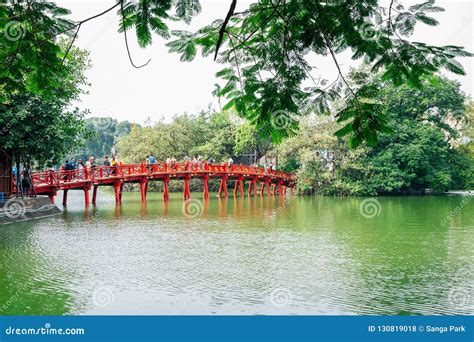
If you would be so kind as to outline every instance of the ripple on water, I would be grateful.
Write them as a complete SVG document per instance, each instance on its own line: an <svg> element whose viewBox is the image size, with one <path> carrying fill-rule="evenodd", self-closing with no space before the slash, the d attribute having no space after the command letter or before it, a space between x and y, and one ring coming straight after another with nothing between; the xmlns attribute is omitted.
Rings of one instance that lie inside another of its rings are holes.
<svg viewBox="0 0 474 342"><path fill-rule="evenodd" d="M3 302L13 297L22 283L27 285L9 312L55 314L69 313L88 314L393 314L472 314L472 260L472 212L465 212L452 223L456 225L443 227L439 222L449 211L439 199L406 198L406 203L398 198L380 198L381 214L371 220L360 216L358 199L296 198L282 208L282 200L220 201L213 198L201 216L194 219L183 218L181 200L171 200L167 208L151 193L149 202L144 209L135 194L125 194L123 208L115 208L113 201L103 200L96 209L84 213L80 197L70 196L71 203L64 216L0 228L0 264L4 272L0 274L0 285L9 290L0 297ZM106 294L106 305L97 305L97 293ZM453 301L452 289L461 289ZM462 302L464 292L471 297L467 302Z"/></svg>

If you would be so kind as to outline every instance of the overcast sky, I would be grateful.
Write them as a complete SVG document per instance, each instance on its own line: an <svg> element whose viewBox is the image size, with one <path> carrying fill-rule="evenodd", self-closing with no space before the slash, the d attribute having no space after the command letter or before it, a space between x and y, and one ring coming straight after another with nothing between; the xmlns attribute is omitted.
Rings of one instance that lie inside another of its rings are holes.
<svg viewBox="0 0 474 342"><path fill-rule="evenodd" d="M217 80L214 74L223 67L215 63L211 57L203 58L199 55L192 63L183 63L179 61L179 55L169 54L163 39L155 35L152 46L142 50L136 43L133 31L129 31L131 53L136 64L141 64L151 59L150 65L141 69L135 69L130 65L125 47L123 34L117 32L119 18L114 11L87 23L82 26L77 42L79 47L90 51L93 66L86 74L92 85L89 89L89 94L84 96L78 106L91 111L91 116L110 116L120 120L143 123L148 117L157 122L163 116L167 121L175 114L184 112L195 113L208 107L210 103L217 109L217 101L212 97L211 93ZM419 23L412 39L435 45L460 45L473 52L473 32L474 2L469 0L459 1L445 1L437 1L437 5L444 7L447 11L433 14L441 24L435 28ZM215 19L224 18L229 6L229 0L201 0L203 11L189 26L182 23L170 23L171 29L186 29L192 31L209 23ZM115 0L83 0L79 1L61 0L58 4L71 10L71 19L80 20L100 12L114 4ZM447 72L448 77L459 80L464 91L472 97L473 91L473 58L458 59L465 68L467 76L461 78ZM319 57L314 75L333 80L337 76L337 71L331 60ZM355 63L347 57L351 55L347 53L339 57L344 73ZM237 11L244 10L251 1L239 0ZM404 4L411 4L414 2L400 0Z"/></svg>

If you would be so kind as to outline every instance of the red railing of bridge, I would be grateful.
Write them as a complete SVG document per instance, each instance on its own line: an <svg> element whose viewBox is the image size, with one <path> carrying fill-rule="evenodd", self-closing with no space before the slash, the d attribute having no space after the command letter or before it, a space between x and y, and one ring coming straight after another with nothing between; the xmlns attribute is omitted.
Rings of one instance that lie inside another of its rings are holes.
<svg viewBox="0 0 474 342"><path fill-rule="evenodd" d="M266 169L258 167L243 165L211 164L204 163L200 164L180 163L171 164L163 163L158 163L154 164L124 164L116 166L98 166L90 168L66 170L35 172L31 173L31 179L36 190L44 186L52 186L61 187L64 183L91 181L97 181L109 179L124 178L128 178L134 176L174 176L178 174L184 175L189 174L194 176L205 175L214 176L212 175L244 176L248 177L252 176L265 177L291 182L297 180L294 175L280 171Z"/></svg>

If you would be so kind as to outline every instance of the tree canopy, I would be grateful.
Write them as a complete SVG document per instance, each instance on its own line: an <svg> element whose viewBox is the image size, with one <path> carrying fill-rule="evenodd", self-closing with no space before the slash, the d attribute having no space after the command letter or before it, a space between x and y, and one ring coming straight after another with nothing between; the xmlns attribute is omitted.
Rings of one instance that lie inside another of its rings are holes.
<svg viewBox="0 0 474 342"><path fill-rule="evenodd" d="M381 70L384 79L396 86L407 84L413 87L421 87L423 77L444 68L457 74L464 74L463 68L455 58L472 55L459 46L434 46L409 40L417 24L438 25L437 20L432 15L443 10L431 0L408 7L394 0L384 7L378 0L257 0L244 11L236 12L237 0L232 0L227 15L194 32L171 30L169 24L176 20L188 22L201 11L199 0L132 1L120 0L102 12L74 23L67 18L69 11L48 1L0 0L0 59L4 67L0 71L0 102L8 103L15 94L27 91L47 97L53 97L61 87L61 80L67 76L64 61L81 27L89 21L115 10L120 18L119 31L123 33L125 45L132 65L136 67L128 46L127 31L134 29L139 43L143 48L152 43L153 33L171 41L167 44L171 51L181 54L181 61L193 61L199 48L204 56L211 56L225 68L216 75L224 81L217 95L228 100L223 109L233 108L243 117L249 120L261 136L271 138L275 143L295 133L301 116L310 113L327 114L337 100L338 120L346 124L339 135L350 135L353 147L365 141L370 145L376 144L379 133L387 132L388 126L379 103L373 100L378 97L378 89L374 84L351 85L341 72L337 58L339 53L350 50L354 59L363 60L371 66L373 72ZM316 55L328 56L338 67L340 77L329 83L315 82L312 72L314 68L307 60ZM69 45L65 50L60 47L59 38L63 36L70 36Z"/></svg>
<svg viewBox="0 0 474 342"><path fill-rule="evenodd" d="M374 77L373 82L379 84L381 91L377 100L384 104L382 112L392 133L381 134L379 143L374 147L360 147L354 150L348 149L344 138L337 138L331 134L342 126L335 119L315 124L306 122L296 137L288 139L285 144L278 147L276 153L280 155L286 169L298 171L299 176L298 186L302 192L314 192L335 194L370 195L384 193L403 193L422 192L428 189L439 192L454 188L469 188L474 178L474 158L460 144L466 121L465 95L460 91L458 83L441 77L424 79L422 89L412 88L406 85L399 87L385 84L379 77ZM351 81L358 82L370 76L364 72L352 72Z"/></svg>
<svg viewBox="0 0 474 342"><path fill-rule="evenodd" d="M64 62L64 77L58 80L58 84L61 90L56 91L54 97L43 97L31 91L26 90L20 93L10 94L8 102L0 105L0 147L13 158L17 160L21 159L25 161L34 160L42 163L50 159L58 159L82 143L87 135L83 120L85 113L77 108L71 108L71 102L76 99L85 91L82 87L87 84L83 73L89 66L88 53L73 47Z"/></svg>

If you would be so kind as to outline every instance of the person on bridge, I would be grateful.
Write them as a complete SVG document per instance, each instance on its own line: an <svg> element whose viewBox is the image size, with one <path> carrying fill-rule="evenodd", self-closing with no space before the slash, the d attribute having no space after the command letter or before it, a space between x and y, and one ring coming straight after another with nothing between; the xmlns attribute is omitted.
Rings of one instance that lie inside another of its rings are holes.
<svg viewBox="0 0 474 342"><path fill-rule="evenodd" d="M118 162L115 156L112 156L111 167L111 171L112 175L116 175L117 173Z"/></svg>
<svg viewBox="0 0 474 342"><path fill-rule="evenodd" d="M107 154L104 158L103 164L105 167L105 175L108 176L110 172L110 162L109 157Z"/></svg>
<svg viewBox="0 0 474 342"><path fill-rule="evenodd" d="M234 161L231 156L230 156L227 162L227 166L230 167L233 165Z"/></svg>
<svg viewBox="0 0 474 342"><path fill-rule="evenodd" d="M154 164L156 163L156 157L152 154L154 153L150 153L149 158L149 165L150 163L149 167L150 173L153 173Z"/></svg>
<svg viewBox="0 0 474 342"><path fill-rule="evenodd" d="M85 174L84 171L85 167L83 163L82 159L79 159L77 164L78 176L80 179L84 179Z"/></svg>
<svg viewBox="0 0 474 342"><path fill-rule="evenodd" d="M48 169L48 171L55 171L54 167L54 163L52 159L51 159L47 162L46 166Z"/></svg>
<svg viewBox="0 0 474 342"><path fill-rule="evenodd" d="M30 179L28 171L24 170L22 176L21 184L22 186L23 192L23 196L28 197L29 197L31 184L30 183Z"/></svg>
<svg viewBox="0 0 474 342"><path fill-rule="evenodd" d="M66 172L65 177L64 175L64 180L67 181L71 181L73 177L73 173L74 169L73 164L68 160L67 159L64 165L64 169Z"/></svg>

